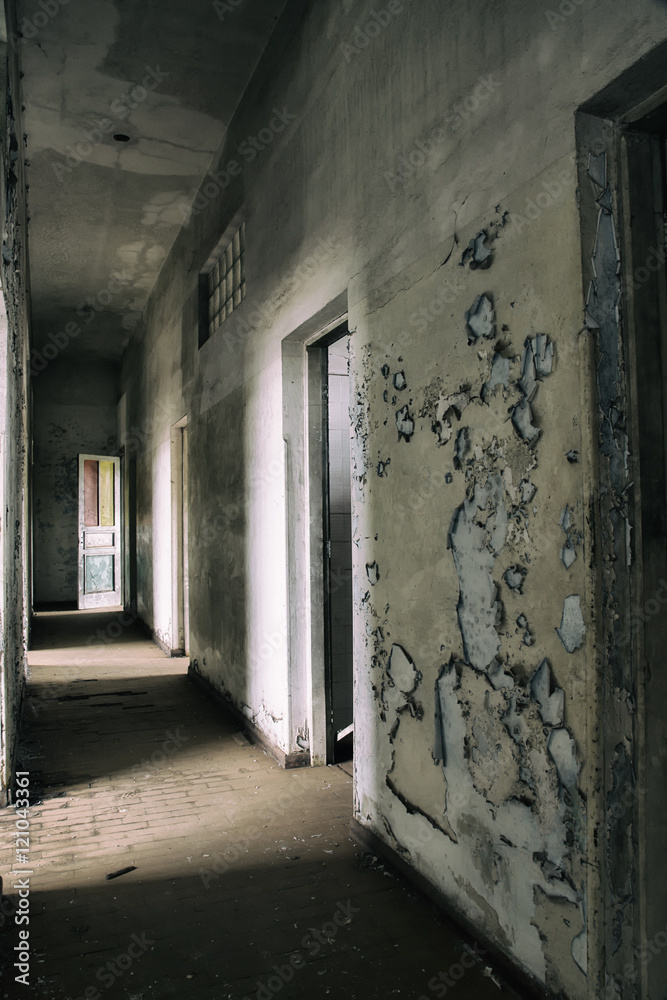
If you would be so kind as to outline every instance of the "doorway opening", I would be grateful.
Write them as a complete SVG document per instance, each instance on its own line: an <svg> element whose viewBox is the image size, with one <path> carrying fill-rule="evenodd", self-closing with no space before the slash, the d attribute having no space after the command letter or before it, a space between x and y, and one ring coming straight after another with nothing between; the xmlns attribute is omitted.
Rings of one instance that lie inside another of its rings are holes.
<svg viewBox="0 0 667 1000"><path fill-rule="evenodd" d="M171 473L172 509L172 656L187 656L189 652L189 587L188 564L188 481L187 416L171 428Z"/></svg>
<svg viewBox="0 0 667 1000"><path fill-rule="evenodd" d="M622 652L631 656L638 681L638 758L636 797L640 836L639 869L641 873L640 924L642 939L653 940L667 921L667 899L664 888L667 877L667 863L664 852L664 830L667 813L664 791L667 774L667 680L664 669L664 651L667 632L662 606L667 600L665 582L667 559L667 407L665 397L667 377L667 105L662 104L637 120L628 122L623 132L622 161L627 177L623 192L624 299L628 320L631 413L629 421L635 495L632 610ZM658 995L667 980L667 956L661 954L644 971L646 996Z"/></svg>
<svg viewBox="0 0 667 1000"><path fill-rule="evenodd" d="M667 808L664 791L667 774L667 676L664 666L667 621L661 607L667 600L667 317L667 109L664 80L665 46L660 46L580 109L577 125L586 325L593 335L592 369L597 381L599 486L591 495L596 516L604 609L600 617L600 658L591 674L599 710L602 757L600 795L605 817L601 839L600 888L604 918L595 930L600 936L597 946L589 945L589 953L599 965L589 969L589 978L608 983L626 978L627 960L664 928L667 917L667 863L663 845ZM636 995L650 997L660 994L667 979L667 953L663 951L637 969Z"/></svg>
<svg viewBox="0 0 667 1000"><path fill-rule="evenodd" d="M121 606L122 590L121 549L120 457L79 454L78 550L78 610Z"/></svg>
<svg viewBox="0 0 667 1000"><path fill-rule="evenodd" d="M349 331L345 323L330 333L315 345L321 356L322 388L322 482L324 597L325 685L327 763L341 763L353 759L353 605L350 398L349 349Z"/></svg>

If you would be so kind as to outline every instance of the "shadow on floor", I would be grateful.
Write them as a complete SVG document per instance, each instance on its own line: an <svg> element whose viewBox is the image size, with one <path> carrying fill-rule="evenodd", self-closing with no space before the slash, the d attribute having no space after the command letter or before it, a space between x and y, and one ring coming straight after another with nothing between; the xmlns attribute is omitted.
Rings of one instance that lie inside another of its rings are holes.
<svg viewBox="0 0 667 1000"><path fill-rule="evenodd" d="M43 645L33 658L22 735L22 769L30 773L30 988L14 984L9 971L18 930L10 916L19 896L6 877L8 920L2 946L6 961L0 996L12 1000L28 996L53 1000L186 1000L312 1000L316 998L427 1000L447 995L455 1000L516 1000L516 994L495 984L495 976L421 895L351 840L352 777L338 766L283 771L260 747L250 745L216 704L186 678L186 661L170 660L139 635L88 655L73 667L71 653L88 626L65 618L38 625L39 642L54 634L53 646ZM0 813L0 860L5 874L14 866L15 813L9 808Z"/></svg>

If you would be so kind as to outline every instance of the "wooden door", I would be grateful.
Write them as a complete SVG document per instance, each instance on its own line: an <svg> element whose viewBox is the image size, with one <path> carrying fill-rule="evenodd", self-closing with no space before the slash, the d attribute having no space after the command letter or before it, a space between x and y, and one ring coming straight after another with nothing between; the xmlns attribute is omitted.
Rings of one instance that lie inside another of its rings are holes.
<svg viewBox="0 0 667 1000"><path fill-rule="evenodd" d="M78 596L78 609L119 606L122 600L121 587L120 463L119 457L79 455L79 486L78 547L79 551Z"/></svg>

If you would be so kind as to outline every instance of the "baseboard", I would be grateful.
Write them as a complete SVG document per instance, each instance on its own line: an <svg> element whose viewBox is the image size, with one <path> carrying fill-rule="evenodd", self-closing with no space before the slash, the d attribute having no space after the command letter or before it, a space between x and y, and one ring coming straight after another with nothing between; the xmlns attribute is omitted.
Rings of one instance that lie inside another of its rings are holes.
<svg viewBox="0 0 667 1000"><path fill-rule="evenodd" d="M186 656L184 649L174 649L159 636L136 612L131 611L136 623L144 632L150 640L154 642L165 654L171 658ZM131 609L125 609L130 611Z"/></svg>
<svg viewBox="0 0 667 1000"><path fill-rule="evenodd" d="M261 745L277 762L280 766L286 769L291 769L310 766L310 754L307 750L289 754L273 743L267 736L212 685L209 680L193 669L191 664L188 670L188 676L233 719L236 725L249 736L252 742Z"/></svg>
<svg viewBox="0 0 667 1000"><path fill-rule="evenodd" d="M171 647L166 643L156 634L154 630L148 629L149 633L153 642L168 656L171 656Z"/></svg>
<svg viewBox="0 0 667 1000"><path fill-rule="evenodd" d="M435 905L447 924L469 945L477 944L485 951L484 958L501 978L503 986L517 993L522 1000L556 1000L556 996L523 969L518 966L492 941L477 929L467 917L435 886L423 875L403 859L397 852L374 833L352 818L350 831L354 840L367 851L382 858Z"/></svg>

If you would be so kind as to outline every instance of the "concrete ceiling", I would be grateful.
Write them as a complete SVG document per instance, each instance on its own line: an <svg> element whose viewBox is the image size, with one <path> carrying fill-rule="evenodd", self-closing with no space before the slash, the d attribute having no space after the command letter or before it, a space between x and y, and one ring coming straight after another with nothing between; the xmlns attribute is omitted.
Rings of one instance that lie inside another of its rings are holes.
<svg viewBox="0 0 667 1000"><path fill-rule="evenodd" d="M189 207L285 4L282 0L193 0L45 0L42 4L18 0L18 23L24 36L20 44L25 106L33 342L37 350L73 322L82 330L67 346L68 357L117 360L121 355ZM129 136L129 141L118 141L113 135Z"/></svg>

